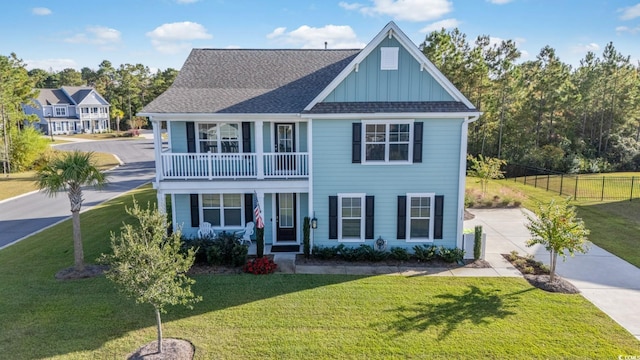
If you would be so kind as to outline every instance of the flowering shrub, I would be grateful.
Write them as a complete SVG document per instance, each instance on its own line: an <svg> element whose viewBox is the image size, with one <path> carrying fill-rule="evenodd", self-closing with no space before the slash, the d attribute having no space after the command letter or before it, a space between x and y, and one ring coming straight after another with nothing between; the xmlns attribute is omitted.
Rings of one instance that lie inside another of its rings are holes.
<svg viewBox="0 0 640 360"><path fill-rule="evenodd" d="M274 272L277 268L277 264L272 260L266 257L257 258L249 261L243 266L243 271L247 273L258 274L269 274Z"/></svg>

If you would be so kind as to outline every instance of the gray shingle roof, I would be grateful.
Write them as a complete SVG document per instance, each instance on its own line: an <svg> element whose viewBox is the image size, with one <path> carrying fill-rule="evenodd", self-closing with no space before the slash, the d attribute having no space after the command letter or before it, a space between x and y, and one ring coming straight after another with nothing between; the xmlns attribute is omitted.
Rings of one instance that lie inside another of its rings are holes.
<svg viewBox="0 0 640 360"><path fill-rule="evenodd" d="M427 101L423 102L325 102L316 104L313 108L305 113L316 114L356 113L392 113L413 112L417 113L430 112L477 112L477 109L469 109L464 103L456 101Z"/></svg>
<svg viewBox="0 0 640 360"><path fill-rule="evenodd" d="M36 100L43 105L56 105L60 104L64 105L64 104L68 105L71 104L70 99L66 96L62 90L58 89L39 89L39 94Z"/></svg>
<svg viewBox="0 0 640 360"><path fill-rule="evenodd" d="M67 86L63 86L62 89L63 89L72 97L76 104L78 104L84 100L84 98L90 94L93 89L94 88L88 87L79 87Z"/></svg>
<svg viewBox="0 0 640 360"><path fill-rule="evenodd" d="M234 49L193 49L171 87L143 109L141 113L300 113L346 66L361 50L286 50L274 49L256 50Z"/></svg>

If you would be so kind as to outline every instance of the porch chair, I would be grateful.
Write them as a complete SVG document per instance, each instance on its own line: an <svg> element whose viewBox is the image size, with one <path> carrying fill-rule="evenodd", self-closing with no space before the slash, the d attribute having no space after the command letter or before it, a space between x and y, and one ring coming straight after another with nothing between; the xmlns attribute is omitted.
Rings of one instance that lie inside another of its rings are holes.
<svg viewBox="0 0 640 360"><path fill-rule="evenodd" d="M201 238L213 238L215 237L215 233L210 222L202 222L200 225L198 232L198 237Z"/></svg>
<svg viewBox="0 0 640 360"><path fill-rule="evenodd" d="M244 230L237 231L236 234L243 236L238 240L240 244L251 246L250 245L252 244L251 237L254 233L254 228L255 226L253 222L247 222Z"/></svg>

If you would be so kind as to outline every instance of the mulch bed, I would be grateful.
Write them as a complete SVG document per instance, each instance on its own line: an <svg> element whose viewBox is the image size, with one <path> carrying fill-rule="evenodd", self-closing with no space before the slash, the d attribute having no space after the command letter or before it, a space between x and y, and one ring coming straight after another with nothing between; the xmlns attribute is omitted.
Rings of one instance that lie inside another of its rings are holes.
<svg viewBox="0 0 640 360"><path fill-rule="evenodd" d="M296 254L296 264L303 265L326 266L346 266L401 266L416 267L435 268L456 268L460 267L481 268L489 268L491 267L489 263L483 260L464 260L464 266L456 263L448 263L439 259L423 262L413 259L406 261L402 261L390 259L378 262L366 261L348 261L340 259L324 259L312 258L306 259L303 254Z"/></svg>
<svg viewBox="0 0 640 360"><path fill-rule="evenodd" d="M78 271L73 267L64 269L55 274L55 278L58 280L71 280L96 277L103 275L108 268L108 266L102 265L94 265L86 264L83 271Z"/></svg>
<svg viewBox="0 0 640 360"><path fill-rule="evenodd" d="M163 346L163 353L158 353L157 341L153 341L140 348L135 352L128 355L126 360L189 360L193 359L195 352L195 348L192 343L186 340L169 338L165 338L162 342Z"/></svg>
<svg viewBox="0 0 640 360"><path fill-rule="evenodd" d="M534 260L535 259L520 256L513 254L502 254L502 256L521 272L526 280L533 286L546 291L567 294L578 294L580 291L572 284L556 274L553 282L551 282L548 269L544 268L542 263Z"/></svg>

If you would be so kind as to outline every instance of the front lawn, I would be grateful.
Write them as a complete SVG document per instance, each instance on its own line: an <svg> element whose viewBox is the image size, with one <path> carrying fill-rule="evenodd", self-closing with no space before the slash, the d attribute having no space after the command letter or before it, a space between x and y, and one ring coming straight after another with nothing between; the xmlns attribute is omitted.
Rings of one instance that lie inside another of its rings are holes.
<svg viewBox="0 0 640 360"><path fill-rule="evenodd" d="M199 275L193 290L204 299L192 310L176 308L164 316L164 336L189 339L196 345L196 359L242 359L246 358L315 359L331 358L358 359L417 358L613 358L640 353L640 342L581 296L546 293L532 287L523 279L501 278L403 277L399 276L275 275L261 276L243 275ZM118 359L155 338L155 321L151 307L137 305L122 296L104 277L62 282L54 280L54 273L73 264L71 222L67 221L0 251L0 353L16 359L54 358L59 359ZM129 194L81 214L86 258L89 263L108 249L110 231L117 231L126 216L122 208L132 200ZM155 198L155 192L147 186L134 192L139 203L144 205Z"/></svg>

